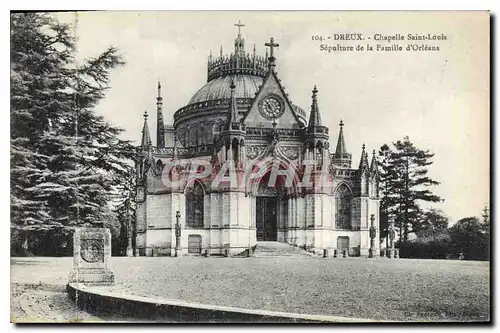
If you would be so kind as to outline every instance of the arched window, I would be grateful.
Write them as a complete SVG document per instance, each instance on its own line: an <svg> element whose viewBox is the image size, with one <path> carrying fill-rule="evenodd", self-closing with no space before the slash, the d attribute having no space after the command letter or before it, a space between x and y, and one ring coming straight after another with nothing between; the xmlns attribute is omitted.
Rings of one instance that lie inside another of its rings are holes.
<svg viewBox="0 0 500 333"><path fill-rule="evenodd" d="M239 146L239 142L235 137L232 142L232 151L233 159L236 165L237 161L238 163L239 157L239 153L240 149Z"/></svg>
<svg viewBox="0 0 500 333"><path fill-rule="evenodd" d="M315 158L317 163L320 165L323 159L323 143L322 145L321 141L318 141L316 145L316 149L315 151L316 155Z"/></svg>
<svg viewBox="0 0 500 333"><path fill-rule="evenodd" d="M202 186L198 181L194 181L192 185L187 188L186 193L186 228L203 228L203 224L204 192Z"/></svg>
<svg viewBox="0 0 500 333"><path fill-rule="evenodd" d="M157 175L161 175L161 174L163 170L164 166L161 160L158 160L156 164L156 170L155 170Z"/></svg>
<svg viewBox="0 0 500 333"><path fill-rule="evenodd" d="M351 229L351 205L352 197L350 189L345 184L341 184L336 191L335 196L335 211L336 215L335 217L336 225L336 229Z"/></svg>

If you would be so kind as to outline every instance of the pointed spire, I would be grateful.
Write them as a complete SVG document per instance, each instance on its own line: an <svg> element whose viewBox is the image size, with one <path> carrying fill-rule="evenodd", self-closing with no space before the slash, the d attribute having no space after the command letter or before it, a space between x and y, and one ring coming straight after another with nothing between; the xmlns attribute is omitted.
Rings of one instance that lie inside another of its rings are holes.
<svg viewBox="0 0 500 333"><path fill-rule="evenodd" d="M376 156L376 152L374 149L372 153L372 158L370 166L370 170L373 172L374 172L378 173L378 162Z"/></svg>
<svg viewBox="0 0 500 333"><path fill-rule="evenodd" d="M309 128L322 126L322 125L317 99L317 95L318 91L316 85L315 85L313 90L312 93L312 100L311 111L308 126Z"/></svg>
<svg viewBox="0 0 500 333"><path fill-rule="evenodd" d="M346 145L343 132L343 128L344 124L342 120L341 120L339 124L340 129L336 148L335 152L332 159L332 162L335 166L340 167L346 167L351 168L352 156L351 154L347 152Z"/></svg>
<svg viewBox="0 0 500 333"><path fill-rule="evenodd" d="M221 44L220 49L220 56L223 57L223 48Z"/></svg>
<svg viewBox="0 0 500 333"><path fill-rule="evenodd" d="M239 121L237 111L236 101L235 94L235 89L236 87L233 79L231 79L230 87L231 91L230 96L229 115L228 123L229 127L231 122L237 122Z"/></svg>
<svg viewBox="0 0 500 333"><path fill-rule="evenodd" d="M149 131L147 119L148 117L147 111L145 111L143 117L144 115L144 123L142 131L141 147L143 148L147 148L151 146L151 139Z"/></svg>
<svg viewBox="0 0 500 333"><path fill-rule="evenodd" d="M158 81L157 88L157 100L161 100L160 101L162 100L161 91L161 83L162 82Z"/></svg>
<svg viewBox="0 0 500 333"><path fill-rule="evenodd" d="M156 133L157 137L157 147L160 148L164 148L165 146L164 128L163 113L163 100L161 90L161 84L158 80L157 91L157 98L156 96L157 104L157 129Z"/></svg>
<svg viewBox="0 0 500 333"><path fill-rule="evenodd" d="M335 153L335 157L342 158L347 152L346 145L343 132L343 128L344 124L342 120L341 120L339 124L340 129Z"/></svg>
<svg viewBox="0 0 500 333"><path fill-rule="evenodd" d="M365 144L363 143L362 147L362 151L359 168L360 170L367 169L369 168L368 155L365 150Z"/></svg>

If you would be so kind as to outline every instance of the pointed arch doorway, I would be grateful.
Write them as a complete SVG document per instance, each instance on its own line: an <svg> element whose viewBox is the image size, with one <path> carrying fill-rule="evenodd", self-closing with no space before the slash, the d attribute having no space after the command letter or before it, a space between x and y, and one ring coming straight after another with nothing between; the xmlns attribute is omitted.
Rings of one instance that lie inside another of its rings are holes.
<svg viewBox="0 0 500 333"><path fill-rule="evenodd" d="M274 182L270 180L272 171L270 170L260 179L256 193L255 216L256 235L257 241L278 241L278 227L280 224L280 204L287 195L284 178L280 176L277 177Z"/></svg>
<svg viewBox="0 0 500 333"><path fill-rule="evenodd" d="M277 215L278 207L278 198L271 196L261 195L256 197L256 235L257 241L277 241L277 225L278 213Z"/></svg>

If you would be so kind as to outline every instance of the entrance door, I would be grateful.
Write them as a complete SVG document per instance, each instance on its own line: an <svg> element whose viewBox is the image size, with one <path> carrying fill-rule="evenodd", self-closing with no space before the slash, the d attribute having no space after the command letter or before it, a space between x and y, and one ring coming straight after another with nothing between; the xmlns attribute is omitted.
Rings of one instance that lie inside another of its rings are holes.
<svg viewBox="0 0 500 333"><path fill-rule="evenodd" d="M345 236L339 236L337 239L337 249L342 252L340 252L341 254L344 249L350 250L349 249L349 237Z"/></svg>
<svg viewBox="0 0 500 333"><path fill-rule="evenodd" d="M201 252L201 248L202 240L200 235L189 235L188 238L188 253L195 253L200 254Z"/></svg>
<svg viewBox="0 0 500 333"><path fill-rule="evenodd" d="M277 198L273 197L256 197L256 223L257 241L277 241Z"/></svg>

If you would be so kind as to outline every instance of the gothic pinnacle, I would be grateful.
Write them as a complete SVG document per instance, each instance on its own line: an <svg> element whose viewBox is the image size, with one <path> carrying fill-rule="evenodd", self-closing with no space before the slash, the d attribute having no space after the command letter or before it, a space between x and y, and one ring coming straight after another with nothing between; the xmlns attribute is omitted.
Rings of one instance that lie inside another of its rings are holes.
<svg viewBox="0 0 500 333"><path fill-rule="evenodd" d="M323 126L322 125L317 99L317 95L318 91L317 86L315 85L312 91L312 100L310 117L308 126L312 128L313 127Z"/></svg>
<svg viewBox="0 0 500 333"><path fill-rule="evenodd" d="M145 111L143 115L144 119L144 123L142 131L141 146L143 148L151 146L151 140L147 121L148 115L147 111Z"/></svg>
<svg viewBox="0 0 500 333"><path fill-rule="evenodd" d="M229 115L228 123L229 127L231 122L237 122L238 120L237 108L236 104L235 91L236 86L233 79L231 79L230 87L231 91L230 96Z"/></svg>
<svg viewBox="0 0 500 333"><path fill-rule="evenodd" d="M374 172L378 173L378 165L376 156L376 152L374 148L373 153L370 168L371 171Z"/></svg>
<svg viewBox="0 0 500 333"><path fill-rule="evenodd" d="M343 158L347 155L347 151L344 137L343 132L343 128L344 124L342 120L340 120L339 127L340 127L339 132L339 134L336 148L335 155L336 158Z"/></svg>
<svg viewBox="0 0 500 333"><path fill-rule="evenodd" d="M161 93L161 85L160 81L158 81L157 88L157 98L161 99L162 98Z"/></svg>
<svg viewBox="0 0 500 333"><path fill-rule="evenodd" d="M364 143L363 142L362 148L362 152L361 156L359 170L364 169L369 167L368 160L368 156L365 150L366 147Z"/></svg>

